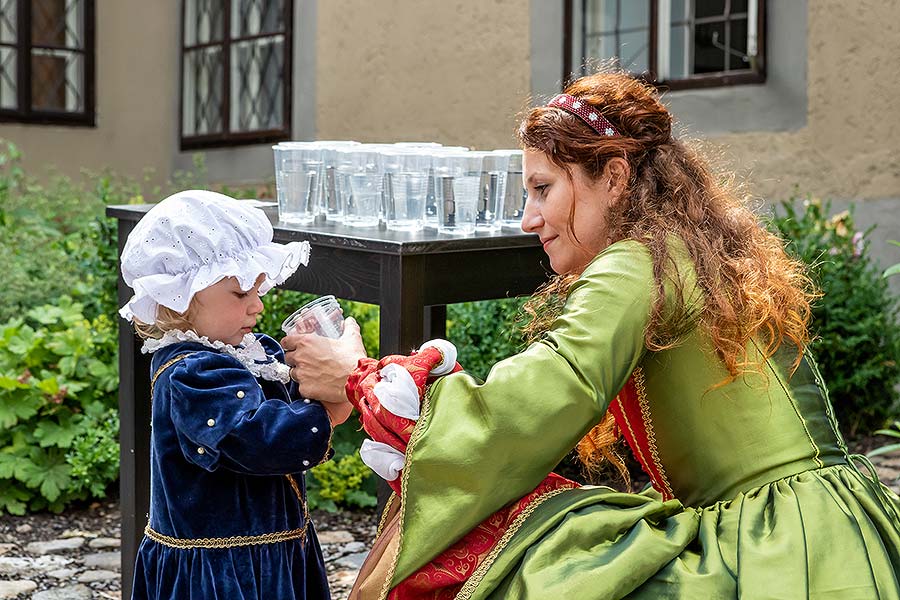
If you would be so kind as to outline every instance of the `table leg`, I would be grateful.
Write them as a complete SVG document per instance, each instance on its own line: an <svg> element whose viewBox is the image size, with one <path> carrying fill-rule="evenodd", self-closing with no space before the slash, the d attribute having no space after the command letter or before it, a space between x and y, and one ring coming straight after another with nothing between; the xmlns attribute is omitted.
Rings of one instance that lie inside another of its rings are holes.
<svg viewBox="0 0 900 600"><path fill-rule="evenodd" d="M141 539L149 508L150 470L149 450L150 444L149 357L140 353L139 344L130 324L120 319L119 324L119 363L120 473L121 557L122 598L130 598L131 594L136 553ZM120 219L118 233L119 255L134 224ZM132 293L119 276L118 296L120 307L131 297Z"/></svg>
<svg viewBox="0 0 900 600"><path fill-rule="evenodd" d="M425 307L424 320L424 332L428 340L437 338L446 339L447 331L447 309L446 305L434 305Z"/></svg>

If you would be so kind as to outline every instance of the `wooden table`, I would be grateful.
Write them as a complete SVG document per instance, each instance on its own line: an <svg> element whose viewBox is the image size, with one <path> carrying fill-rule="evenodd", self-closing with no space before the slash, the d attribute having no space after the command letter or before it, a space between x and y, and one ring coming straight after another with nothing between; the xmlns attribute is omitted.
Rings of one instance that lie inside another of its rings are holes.
<svg viewBox="0 0 900 600"><path fill-rule="evenodd" d="M428 230L416 233L344 227L336 224L296 226L279 223L274 208L264 208L275 229L275 242L308 240L312 246L309 267L301 268L280 287L380 305L380 354L407 353L427 339L446 336L446 304L531 294L548 277L547 262L537 236L511 232L477 234L472 237L455 237ZM130 598L135 555L148 517L150 474L149 454L150 426L149 380L150 357L140 353L140 343L129 324L120 319L119 337L120 395L120 497L122 525L122 598ZM118 246L120 255L129 232L152 205L121 205L107 207L106 215L118 218ZM132 292L119 277L118 292L120 307L131 297Z"/></svg>

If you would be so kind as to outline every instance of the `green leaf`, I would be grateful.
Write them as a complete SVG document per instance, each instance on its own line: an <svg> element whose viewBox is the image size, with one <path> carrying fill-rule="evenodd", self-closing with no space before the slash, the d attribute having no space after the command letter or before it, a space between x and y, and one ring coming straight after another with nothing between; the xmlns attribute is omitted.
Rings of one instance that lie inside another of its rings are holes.
<svg viewBox="0 0 900 600"><path fill-rule="evenodd" d="M10 393L0 395L0 427L7 428L13 427L21 420L29 419L36 414L39 406L39 401L30 393L18 391L20 392Z"/></svg>
<svg viewBox="0 0 900 600"><path fill-rule="evenodd" d="M31 459L19 478L29 487L39 489L43 497L52 502L56 500L64 489L69 485L71 468L67 463L64 456L55 450L45 451L36 449L32 451Z"/></svg>
<svg viewBox="0 0 900 600"><path fill-rule="evenodd" d="M883 277L886 278L896 274L900 272L900 264L895 264L884 271Z"/></svg>
<svg viewBox="0 0 900 600"><path fill-rule="evenodd" d="M82 433L82 429L79 425L83 418L81 415L71 415L63 413L59 416L57 421L50 419L41 420L34 429L34 435L39 441L41 447L46 447L55 446L61 448L69 448L76 436Z"/></svg>
<svg viewBox="0 0 900 600"><path fill-rule="evenodd" d="M880 455L889 453L900 450L900 443L883 446L872 451L867 454L868 457L872 457Z"/></svg>
<svg viewBox="0 0 900 600"><path fill-rule="evenodd" d="M346 493L345 499L348 504L355 505L361 507L373 507L377 506L377 497L362 490L356 489L358 490L351 490Z"/></svg>
<svg viewBox="0 0 900 600"><path fill-rule="evenodd" d="M38 382L36 386L39 390L48 395L53 396L59 392L59 385L58 381L56 377L49 377Z"/></svg>
<svg viewBox="0 0 900 600"><path fill-rule="evenodd" d="M25 514L26 508L26 502L31 498L31 494L21 488L13 482L0 482L0 514L5 510L7 513L20 516Z"/></svg>
<svg viewBox="0 0 900 600"><path fill-rule="evenodd" d="M10 390L17 389L28 389L30 386L15 379L7 376L0 376L0 389Z"/></svg>

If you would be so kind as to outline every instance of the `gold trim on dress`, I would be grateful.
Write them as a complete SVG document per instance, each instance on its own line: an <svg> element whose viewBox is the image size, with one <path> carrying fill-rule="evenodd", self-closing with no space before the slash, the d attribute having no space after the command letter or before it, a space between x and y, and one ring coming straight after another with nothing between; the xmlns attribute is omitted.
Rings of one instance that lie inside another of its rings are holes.
<svg viewBox="0 0 900 600"><path fill-rule="evenodd" d="M649 449L654 463L661 479L661 483L669 498L675 498L663 465L659 456L654 429L645 387L645 380L643 371L641 367L637 367L633 372L642 417L646 432Z"/></svg>
<svg viewBox="0 0 900 600"><path fill-rule="evenodd" d="M151 379L150 386L150 398L152 404L155 383L158 378L167 368L191 355L192 353L185 353L174 358L161 365L154 374Z"/></svg>
<svg viewBox="0 0 900 600"><path fill-rule="evenodd" d="M307 519L303 528L286 531L250 536L233 536L225 538L177 538L159 533L152 529L148 524L145 528L144 533L150 539L166 546L177 549L219 549L275 543L296 539L305 540L308 523Z"/></svg>
<svg viewBox="0 0 900 600"><path fill-rule="evenodd" d="M387 517L394 502L397 498L397 494L392 492L384 506L376 531L376 538L381 534L387 521Z"/></svg>
<svg viewBox="0 0 900 600"><path fill-rule="evenodd" d="M641 461L642 465L649 465L649 463L642 453L640 441L637 438L632 427L623 403L620 396L616 396L615 400L618 404L627 428L631 436L634 441L634 445L638 455L639 460Z"/></svg>
<svg viewBox="0 0 900 600"><path fill-rule="evenodd" d="M477 567L454 598L454 600L469 600L486 573L502 551L532 513L543 503L559 494L576 488L572 487L562 487L542 494L531 501L528 505L515 519L481 564Z"/></svg>
<svg viewBox="0 0 900 600"><path fill-rule="evenodd" d="M386 577L378 600L386 600L391 588L391 583L395 573L403 540L403 525L405 513L409 468L403 468L401 479L401 491L400 498L401 504L398 518L396 550L391 558ZM407 445L406 456L408 456L421 437L425 428L425 424L430 413L431 403L430 393L432 388L428 386L423 395L420 416L414 427Z"/></svg>

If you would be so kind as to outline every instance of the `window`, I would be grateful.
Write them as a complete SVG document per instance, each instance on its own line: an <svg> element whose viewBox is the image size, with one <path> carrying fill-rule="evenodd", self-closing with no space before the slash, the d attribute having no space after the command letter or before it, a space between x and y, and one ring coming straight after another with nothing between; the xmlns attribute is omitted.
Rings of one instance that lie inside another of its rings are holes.
<svg viewBox="0 0 900 600"><path fill-rule="evenodd" d="M0 0L0 121L10 121L83 125L94 126L94 0Z"/></svg>
<svg viewBox="0 0 900 600"><path fill-rule="evenodd" d="M259 143L290 138L291 60L291 24L293 12L293 0L183 0L182 88L181 97L181 149Z"/></svg>
<svg viewBox="0 0 900 600"><path fill-rule="evenodd" d="M566 17L569 43L568 64L564 65L566 78L573 71L572 65L580 65L581 74L590 73L592 64L614 58L624 68L663 87L677 89L765 82L764 64L765 0L567 0Z"/></svg>

